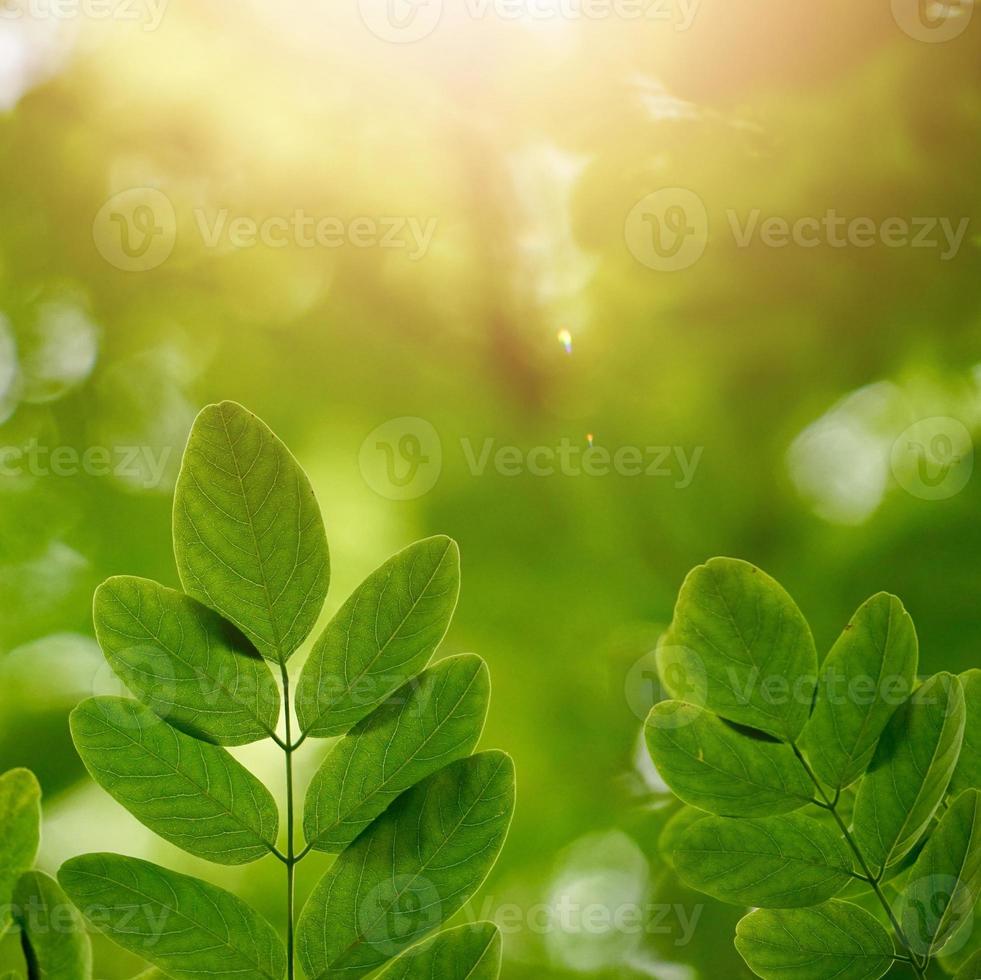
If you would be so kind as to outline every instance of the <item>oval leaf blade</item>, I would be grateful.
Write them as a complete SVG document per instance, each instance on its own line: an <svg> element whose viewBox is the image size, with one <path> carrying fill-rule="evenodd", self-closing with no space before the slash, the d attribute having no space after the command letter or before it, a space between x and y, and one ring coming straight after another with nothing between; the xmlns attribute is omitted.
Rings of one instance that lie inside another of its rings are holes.
<svg viewBox="0 0 981 980"><path fill-rule="evenodd" d="M71 731L81 759L96 782L151 830L192 854L221 864L238 865L259 859L273 850L278 830L278 811L270 792L223 748L199 741L176 730L139 703L123 698L99 697L85 700L70 716Z"/></svg>
<svg viewBox="0 0 981 980"><path fill-rule="evenodd" d="M459 550L455 542L446 536L436 536L414 543L385 562L356 589L318 639L304 668L297 688L296 711L302 732L315 737L332 737L346 732L424 667L444 637L456 606L460 582Z"/></svg>
<svg viewBox="0 0 981 980"><path fill-rule="evenodd" d="M450 764L403 795L342 853L315 888L300 917L297 930L298 957L309 980L322 980L335 975L357 980L416 943L458 910L485 880L504 842L514 806L514 770L510 758L501 752L487 752Z"/></svg>
<svg viewBox="0 0 981 980"><path fill-rule="evenodd" d="M450 762L470 754L478 742L486 716L490 691L489 675L485 663L476 655L462 655L443 660L398 690L387 702L361 722L333 749L309 785L304 812L304 831L308 842L317 850L339 852L350 842L401 793Z"/></svg>
<svg viewBox="0 0 981 980"><path fill-rule="evenodd" d="M184 591L235 624L265 657L284 663L308 636L320 613L329 582L329 558L322 518L308 478L284 444L257 417L236 403L225 402L203 408L192 427L176 488L173 521L175 557Z"/></svg>
<svg viewBox="0 0 981 980"><path fill-rule="evenodd" d="M698 704L730 720L793 742L808 720L817 670L817 655L809 626L792 598L774 579L747 562L729 558L714 558L690 572L680 590L671 625L660 646L670 652L675 672L695 682L703 699ZM673 688L669 670L663 680L676 697L685 698L687 693Z"/></svg>
<svg viewBox="0 0 981 980"><path fill-rule="evenodd" d="M59 882L72 900L88 919L113 942L157 967L173 980L281 980L286 971L286 955L282 942L265 919L231 893L207 883L137 859L111 854L90 854L68 860L59 871Z"/></svg>
<svg viewBox="0 0 981 980"><path fill-rule="evenodd" d="M843 839L811 818L798 814L789 814L762 818L736 819L709 816L689 827L676 844L673 853L674 866L685 883L699 891L731 904L767 908L795 908L819 904L837 895L852 879L852 854Z"/></svg>
<svg viewBox="0 0 981 980"><path fill-rule="evenodd" d="M832 976L837 980L876 980L892 968L894 949L888 933L872 915L852 903L834 900L812 908L787 910L759 910L751 913L738 922L735 946L751 970L764 980L826 980Z"/></svg>
<svg viewBox="0 0 981 980"><path fill-rule="evenodd" d="M950 784L950 793L956 795L968 788L981 788L981 669L974 668L959 675L965 697L967 716L964 734L963 746L956 770Z"/></svg>
<svg viewBox="0 0 981 980"><path fill-rule="evenodd" d="M917 635L912 621L898 598L880 592L861 606L834 645L821 668L814 711L803 731L800 743L818 777L830 787L837 789L850 785L864 772L872 758L879 738L893 714L912 692L918 660Z"/></svg>
<svg viewBox="0 0 981 980"><path fill-rule="evenodd" d="M659 855L669 866L674 867L674 850L688 829L709 816L707 812L685 805L666 822L659 835L657 845Z"/></svg>
<svg viewBox="0 0 981 980"><path fill-rule="evenodd" d="M678 797L692 806L723 816L760 816L792 811L813 800L813 788L805 770L788 745L755 738L736 730L711 713L684 702L666 701L655 705L648 717L644 732L651 756L661 776Z"/></svg>
<svg viewBox="0 0 981 980"><path fill-rule="evenodd" d="M900 921L914 951L923 956L932 956L938 952L964 922L972 916L981 891L981 793L972 788L961 794L943 815L913 866L902 897Z"/></svg>
<svg viewBox="0 0 981 980"><path fill-rule="evenodd" d="M92 949L84 922L56 881L47 875L36 871L29 871L20 878L14 893L14 903L22 933L22 941L26 941L31 962L36 969L35 975L43 980L90 980L92 968Z"/></svg>
<svg viewBox="0 0 981 980"><path fill-rule="evenodd" d="M502 958L502 939L499 929L491 922L480 922L447 930L402 954L378 975L378 980L432 980L437 977L441 980L498 980Z"/></svg>
<svg viewBox="0 0 981 980"><path fill-rule="evenodd" d="M271 736L277 727L280 711L280 694L267 663L235 627L189 596L145 579L123 576L107 579L95 592L94 617L97 637L111 667L141 701L173 726L197 738L223 745L241 745Z"/></svg>
<svg viewBox="0 0 981 980"><path fill-rule="evenodd" d="M965 726L965 702L959 680L951 674L941 672L927 680L893 716L881 737L868 772L860 784L853 817L855 838L867 861L878 871L896 863L916 844L943 798L958 760Z"/></svg>
<svg viewBox="0 0 981 980"><path fill-rule="evenodd" d="M0 937L12 922L10 907L15 886L21 875L33 866L39 846L41 813L40 809L41 789L34 774L26 769L12 769L0 776Z"/></svg>

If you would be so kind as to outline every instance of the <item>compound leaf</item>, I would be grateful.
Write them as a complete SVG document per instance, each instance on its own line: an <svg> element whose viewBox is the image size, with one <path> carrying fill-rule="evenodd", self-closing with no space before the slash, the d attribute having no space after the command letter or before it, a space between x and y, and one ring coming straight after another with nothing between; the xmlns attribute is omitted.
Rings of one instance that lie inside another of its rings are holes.
<svg viewBox="0 0 981 980"><path fill-rule="evenodd" d="M322 518L307 476L286 447L261 420L236 403L226 402L204 408L192 427L176 488L174 507L174 546L178 570L185 591L236 625L265 657L284 663L310 633L321 611L329 580L329 558Z"/></svg>
<svg viewBox="0 0 981 980"><path fill-rule="evenodd" d="M309 980L322 980L335 975L353 980L371 973L385 962L416 943L459 909L481 884L495 862L509 827L514 801L514 774L512 760L501 752L488 752L454 762L405 793L340 855L315 888L300 917L297 932L298 957Z"/></svg>
<svg viewBox="0 0 981 980"><path fill-rule="evenodd" d="M943 815L911 870L901 903L900 921L914 951L920 955L933 957L973 913L981 891L981 792L971 789L961 794Z"/></svg>
<svg viewBox="0 0 981 980"><path fill-rule="evenodd" d="M490 921L460 926L447 930L402 954L378 975L378 980L475 980L498 980L502 958L502 939L499 929Z"/></svg>
<svg viewBox="0 0 981 980"><path fill-rule="evenodd" d="M981 788L981 669L975 668L958 675L964 691L967 714L962 751L954 775L951 780L949 792L955 795L968 788Z"/></svg>
<svg viewBox="0 0 981 980"><path fill-rule="evenodd" d="M490 690L488 670L483 660L475 655L462 655L443 660L400 688L390 699L358 725L333 749L309 785L304 812L304 830L308 842L316 849L333 853L342 850L401 793L451 761L470 755L478 742L487 712Z"/></svg>
<svg viewBox="0 0 981 980"><path fill-rule="evenodd" d="M649 751L661 776L678 797L692 806L723 816L762 816L795 810L813 800L813 784L789 745L751 736L735 729L714 715L696 706L675 700L656 704L648 716L645 733Z"/></svg>
<svg viewBox="0 0 981 980"><path fill-rule="evenodd" d="M303 732L318 738L343 734L425 666L447 631L457 602L460 581L459 550L455 542L446 536L436 536L414 543L385 562L356 589L317 640L301 675L296 696L297 717Z"/></svg>
<svg viewBox="0 0 981 980"><path fill-rule="evenodd" d="M914 624L898 598L879 592L859 608L834 645L821 668L814 711L803 731L800 743L818 777L835 790L847 786L862 775L872 758L879 738L898 706L907 699L912 691L918 660L918 647Z"/></svg>
<svg viewBox="0 0 981 980"><path fill-rule="evenodd" d="M20 876L33 866L39 846L41 813L40 809L41 789L34 774L26 769L12 769L0 776L0 938L12 922L10 908L14 889Z"/></svg>
<svg viewBox="0 0 981 980"><path fill-rule="evenodd" d="M959 680L951 674L941 672L927 680L893 716L881 737L870 767L859 787L854 814L854 835L863 853L875 870L881 870L899 861L919 840L946 792L960 753L965 723L965 702Z"/></svg>
<svg viewBox="0 0 981 980"><path fill-rule="evenodd" d="M14 893L14 903L17 919L22 931L22 944L30 966L29 975L44 980L90 980L92 969L92 953L90 940L82 918L54 879L38 871L29 871L20 878Z"/></svg>
<svg viewBox="0 0 981 980"><path fill-rule="evenodd" d="M238 865L261 858L273 849L278 831L278 811L270 792L223 748L195 740L162 721L151 710L127 698L99 697L86 700L70 714L71 731L81 759L96 782L151 830L192 854L221 864Z"/></svg>
<svg viewBox="0 0 981 980"><path fill-rule="evenodd" d="M267 921L233 894L210 884L142 860L111 854L88 854L67 861L58 873L62 887L92 924L121 947L148 961L174 980L282 980L286 970L286 954L281 941Z"/></svg>
<svg viewBox="0 0 981 980"><path fill-rule="evenodd" d="M674 865L683 881L699 891L731 904L767 908L795 908L819 904L835 896L850 882L853 865L851 853L844 839L813 819L799 813L750 819L734 819L709 816L689 827L676 844L673 855Z"/></svg>
<svg viewBox="0 0 981 980"><path fill-rule="evenodd" d="M280 715L280 694L267 664L238 629L196 600L149 580L122 575L105 581L96 591L94 609L96 633L109 664L136 696L170 724L195 737L223 745L241 745L265 738L275 731Z"/></svg>
<svg viewBox="0 0 981 980"><path fill-rule="evenodd" d="M667 649L675 670L700 693L698 699L673 688L669 671L663 681L675 697L686 697L730 720L793 742L800 733L810 713L817 670L817 655L809 626L791 597L776 581L748 562L727 558L714 558L690 572L680 590L671 625L660 645L659 662Z"/></svg>
<svg viewBox="0 0 981 980"><path fill-rule="evenodd" d="M757 910L744 917L737 925L735 945L750 969L764 980L825 980L832 977L836 980L876 980L892 968L894 948L887 930L870 914L855 904L835 900L811 908L787 910Z"/></svg>

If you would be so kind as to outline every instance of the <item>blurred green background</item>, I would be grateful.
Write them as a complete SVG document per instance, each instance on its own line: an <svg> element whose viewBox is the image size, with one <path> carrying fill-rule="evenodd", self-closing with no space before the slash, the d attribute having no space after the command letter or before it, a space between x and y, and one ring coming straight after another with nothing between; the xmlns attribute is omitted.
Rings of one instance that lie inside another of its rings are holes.
<svg viewBox="0 0 981 980"><path fill-rule="evenodd" d="M136 573L177 585L169 538L172 485L193 414L210 400L237 399L268 421L309 471L326 517L334 570L326 617L370 569L414 538L445 531L462 544L464 581L458 616L441 652L477 651L490 662L495 696L482 745L510 750L519 770L519 805L510 841L491 879L461 917L497 917L506 931L505 980L585 977L687 979L749 976L730 944L737 911L683 890L655 855L656 834L672 809L637 739L655 690L650 653L687 569L715 553L757 562L794 594L825 651L858 603L879 589L900 595L920 630L922 671L977 666L981 619L981 479L973 475L972 437L981 429L981 57L981 18L970 3L726 0L578 3L573 0L421 0L354 0L78 1L6 0L0 18L0 603L0 770L23 764L37 771L46 792L43 867L90 849L112 849L201 873L243 894L281 925L278 864L268 861L236 871L205 866L154 838L87 779L68 739L66 715L82 696L115 688L91 636L91 591L109 574ZM831 212L875 226L926 218L965 229L956 249L945 247L939 224L922 239L772 244L737 234L753 218L822 219ZM690 192L681 231L703 254L685 268L660 268L678 211L656 213L644 203L666 187ZM592 447L595 472L542 472L543 447ZM138 973L140 962L99 941L96 975L113 980ZM652 473L603 472L601 454L635 446ZM280 780L276 751L252 747L235 753L276 787ZM299 213L343 231L324 245L288 227ZM642 908L644 927L611 924L605 910ZM312 747L301 765L311 774L324 747ZM308 864L300 887L308 889L323 865ZM430 228L432 239L413 248L412 229ZM253 243L248 223L275 219ZM17 962L9 937L0 958Z"/></svg>

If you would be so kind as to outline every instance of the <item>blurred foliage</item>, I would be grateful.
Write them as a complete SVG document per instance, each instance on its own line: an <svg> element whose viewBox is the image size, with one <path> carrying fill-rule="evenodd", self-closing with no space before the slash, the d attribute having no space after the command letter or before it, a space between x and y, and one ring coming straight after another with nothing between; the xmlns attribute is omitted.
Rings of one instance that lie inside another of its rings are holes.
<svg viewBox="0 0 981 980"><path fill-rule="evenodd" d="M113 689L91 644L90 593L105 576L125 571L177 584L167 531L175 468L195 410L212 399L235 398L259 413L296 451L317 487L340 577L332 583L328 612L385 556L420 535L444 531L461 541L466 588L445 651L476 650L489 660L496 690L485 742L514 753L520 798L512 837L473 914L519 906L521 926L506 935L505 979L746 976L728 940L739 910L705 905L691 940L675 912L635 933L529 924L530 910L563 902L699 907L655 854L666 798L636 743L648 685L643 665L687 569L713 554L734 554L760 565L789 587L826 650L858 602L881 588L900 595L920 629L923 671L978 664L981 482L975 477L950 499L927 500L905 491L889 464L889 446L916 419L952 415L976 434L981 425L978 227L951 261L932 249L735 246L725 214L889 216L978 217L981 104L980 17L955 41L928 44L901 31L886 4L701 1L689 30L613 17L513 21L446 8L434 34L413 44L387 44L365 30L356 3L171 1L157 30L119 21L0 20L0 155L0 446L139 448L163 469L157 480L142 465L114 475L6 474L0 482L0 770L27 764L40 774L48 802L43 863L102 846L193 870L195 863L123 819L87 782L67 740L66 712L84 694ZM401 249L206 246L197 218L226 209L231 216L405 216L438 221L430 249L415 262ZM681 489L674 477L472 475L460 439L523 447L584 444L590 433L599 445L704 447L693 482ZM643 195L673 185L696 191L713 229L705 256L692 268L665 274L646 269L625 246L624 218ZM169 260L143 273L117 270L95 248L93 218L114 193L140 185L162 189L176 210L178 235ZM443 471L433 491L408 502L374 494L358 469L360 443L379 424L405 415L429 420L443 441ZM275 867L229 873L229 884L276 918ZM97 942L97 966L109 980L137 972L133 959ZM241 757L259 770L273 761L245 750Z"/></svg>

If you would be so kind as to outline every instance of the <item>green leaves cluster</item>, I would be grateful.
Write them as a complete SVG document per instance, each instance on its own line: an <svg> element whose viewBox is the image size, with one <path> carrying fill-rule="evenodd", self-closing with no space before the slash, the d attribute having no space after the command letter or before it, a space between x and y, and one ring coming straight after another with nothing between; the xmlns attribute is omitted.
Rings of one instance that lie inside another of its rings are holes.
<svg viewBox="0 0 981 980"><path fill-rule="evenodd" d="M18 931L29 980L92 980L92 957L91 946L82 918L54 879L33 868L40 842L41 789L34 775L26 769L15 769L0 775L0 926L0 938L13 928Z"/></svg>
<svg viewBox="0 0 981 980"><path fill-rule="evenodd" d="M417 542L387 561L356 589L314 643L291 700L289 662L314 628L327 592L330 565L325 530L309 481L288 450L263 423L237 404L206 407L195 422L183 461L174 502L174 547L183 593L128 575L111 579L96 591L95 626L105 657L136 698L96 697L81 704L70 717L75 746L93 779L146 826L183 850L221 865L239 865L271 857L285 866L286 939L243 900L217 886L141 860L114 854L89 854L66 862L58 876L66 892L100 930L174 980L281 980L295 975L298 960L309 980L362 977L385 966L390 977L496 978L502 946L496 927L487 923L450 930L422 942L465 903L488 875L504 843L513 810L515 778L510 757L496 750L473 755L489 708L490 686L487 666L477 655L452 656L427 667L450 624L459 592L459 551L453 540L440 536ZM283 751L287 817L283 822L273 794L227 750L269 738ZM307 791L301 821L306 844L297 845L293 756L308 739L336 739ZM338 855L297 918L294 908L294 868L312 849Z"/></svg>
<svg viewBox="0 0 981 980"><path fill-rule="evenodd" d="M981 895L981 777L977 739L981 730L981 670L955 676L944 672L917 682L918 644L913 624L898 598L880 592L861 605L819 667L808 623L785 589L747 562L717 557L692 571L682 586L671 625L657 649L662 682L673 698L655 705L645 725L646 742L659 773L685 805L665 826L658 848L686 884L719 900L755 909L738 923L735 946L751 970L765 980L875 980L900 963L922 979L935 961L963 980L975 977L981 938L970 926Z"/></svg>

